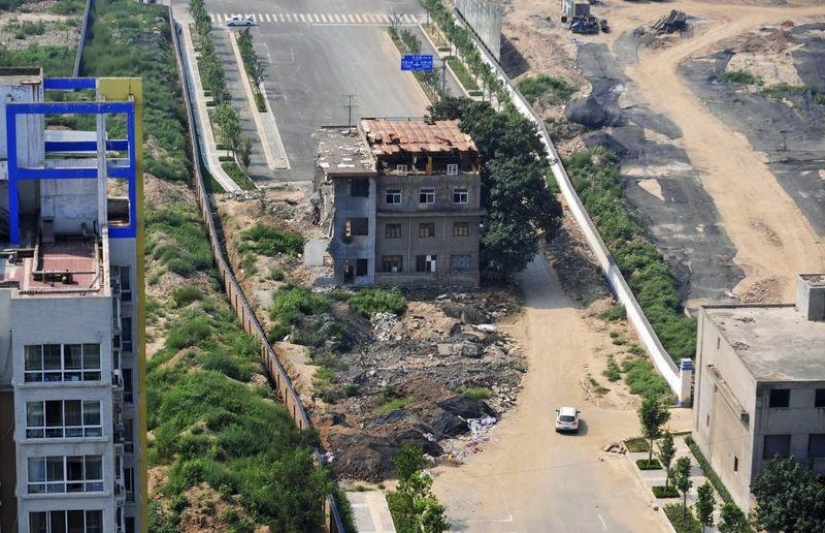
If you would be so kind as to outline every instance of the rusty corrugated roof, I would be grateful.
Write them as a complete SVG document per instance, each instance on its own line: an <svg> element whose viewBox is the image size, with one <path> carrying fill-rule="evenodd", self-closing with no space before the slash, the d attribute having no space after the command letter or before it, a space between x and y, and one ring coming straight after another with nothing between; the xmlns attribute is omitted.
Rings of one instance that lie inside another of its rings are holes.
<svg viewBox="0 0 825 533"><path fill-rule="evenodd" d="M459 152L477 151L477 147L470 136L459 129L459 120L440 121L432 123L418 120L361 119L361 126L371 150L376 156L384 154L394 154L402 151L411 153L460 151Z"/></svg>

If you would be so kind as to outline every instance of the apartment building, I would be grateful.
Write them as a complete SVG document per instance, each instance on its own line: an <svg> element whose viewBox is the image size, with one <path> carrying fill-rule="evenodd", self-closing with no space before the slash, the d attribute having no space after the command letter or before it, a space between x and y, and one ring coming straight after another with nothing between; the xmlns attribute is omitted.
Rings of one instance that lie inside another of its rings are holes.
<svg viewBox="0 0 825 533"><path fill-rule="evenodd" d="M43 533L145 531L145 438L145 415L143 337L143 246L139 218L142 212L141 131L142 92L140 79L44 79L39 68L0 69L0 503L0 527L4 532ZM45 126L54 116L89 115L96 131L51 130ZM47 94L78 90L88 91L85 99L69 102L46 101ZM126 131L126 139L115 139L112 131Z"/></svg>
<svg viewBox="0 0 825 533"><path fill-rule="evenodd" d="M793 456L803 461L811 461L818 472L825 474L825 322L825 275L803 275L798 278L796 305L743 305L707 306L700 310L697 351L694 411L694 438L738 505L746 512L751 506L750 484L770 460L777 456Z"/></svg>
<svg viewBox="0 0 825 533"><path fill-rule="evenodd" d="M321 222L328 226L329 251L336 283L359 285L397 285L436 284L477 285L479 281L479 243L481 218L485 213L481 206L480 164L478 151L472 139L460 130L458 121L429 122L410 119L362 119L354 130L346 128L325 128L318 132L319 149L318 164L321 176L322 209Z"/></svg>

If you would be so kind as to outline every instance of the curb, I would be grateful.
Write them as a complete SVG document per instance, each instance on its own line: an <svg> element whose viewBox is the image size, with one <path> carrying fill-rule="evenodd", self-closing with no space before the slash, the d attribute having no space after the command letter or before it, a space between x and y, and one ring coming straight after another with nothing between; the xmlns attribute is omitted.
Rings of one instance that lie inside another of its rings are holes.
<svg viewBox="0 0 825 533"><path fill-rule="evenodd" d="M648 487L646 480L642 477L641 472L634 461L630 456L630 452L628 451L624 439L620 443L621 449L625 452L623 455L635 474L636 481L641 484L645 493L653 498L653 504L657 507L656 511L659 515L668 533L677 533L666 514L664 512L664 505L660 505L655 495L650 487Z"/></svg>

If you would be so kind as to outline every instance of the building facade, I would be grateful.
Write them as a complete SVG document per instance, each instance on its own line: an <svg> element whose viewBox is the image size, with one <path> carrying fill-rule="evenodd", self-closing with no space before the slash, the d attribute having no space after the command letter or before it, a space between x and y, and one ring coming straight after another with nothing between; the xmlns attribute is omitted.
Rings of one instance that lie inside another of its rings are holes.
<svg viewBox="0 0 825 533"><path fill-rule="evenodd" d="M751 506L751 482L770 460L777 456L793 456L803 461L811 461L818 472L825 473L825 296L825 276L805 275L799 277L797 305L759 305L707 306L700 311L699 322L694 403L694 438L738 505L746 512Z"/></svg>
<svg viewBox="0 0 825 533"><path fill-rule="evenodd" d="M92 533L145 531L145 497L145 413L143 339L143 248L139 217L142 212L141 125L142 93L140 79L43 79L40 69L0 69L0 338L0 525L3 531L25 533L80 531ZM53 131L46 128L46 117L57 114L87 114L96 117L96 132ZM97 97L91 102L46 102L46 90L69 91L92 90ZM122 115L128 138L110 139L107 116Z"/></svg>
<svg viewBox="0 0 825 533"><path fill-rule="evenodd" d="M355 132L333 128L319 132L319 167L323 172L321 189L328 198L324 203L328 216L322 218L329 226L329 253L332 259L335 282L339 284L370 285L452 284L477 285L479 281L479 242L481 218L485 213L481 206L481 188L478 150L470 137L459 129L457 121L426 122L421 120L363 119Z"/></svg>

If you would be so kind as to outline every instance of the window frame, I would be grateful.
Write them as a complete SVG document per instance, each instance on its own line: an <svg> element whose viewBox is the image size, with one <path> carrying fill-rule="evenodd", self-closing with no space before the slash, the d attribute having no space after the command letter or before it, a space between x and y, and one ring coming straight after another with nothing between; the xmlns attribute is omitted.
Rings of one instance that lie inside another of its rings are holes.
<svg viewBox="0 0 825 533"><path fill-rule="evenodd" d="M369 188L370 190L369 180L365 179L359 179L351 178L349 184L349 189L350 197L357 198L369 198Z"/></svg>
<svg viewBox="0 0 825 533"><path fill-rule="evenodd" d="M416 255L416 273L427 273L431 274L437 272L437 254L423 254L421 255Z"/></svg>
<svg viewBox="0 0 825 533"><path fill-rule="evenodd" d="M369 236L369 217L352 217L345 220L344 236L347 238Z"/></svg>
<svg viewBox="0 0 825 533"><path fill-rule="evenodd" d="M435 222L424 222L419 224L419 238L435 238Z"/></svg>
<svg viewBox="0 0 825 533"><path fill-rule="evenodd" d="M26 488L27 494L54 494L97 493L104 492L104 468L102 455L73 455L71 456L36 456L27 458L27 471ZM99 477L87 477L91 465L95 464L99 472ZM80 465L80 477L74 477L69 473L76 470L76 465Z"/></svg>
<svg viewBox="0 0 825 533"><path fill-rule="evenodd" d="M435 193L436 195L435 187L421 187L419 190L419 204L424 205L431 205L435 204Z"/></svg>
<svg viewBox="0 0 825 533"><path fill-rule="evenodd" d="M469 222L453 222L453 237L469 237L470 233L469 226Z"/></svg>
<svg viewBox="0 0 825 533"><path fill-rule="evenodd" d="M38 511L29 512L29 529L31 533L39 533L45 531L45 533L65 533L69 530L70 522L70 518L76 520L80 514L83 522L81 525L82 529L85 533L103 533L103 510L62 510ZM62 525L57 522L56 516L61 516ZM40 523L35 523L38 518Z"/></svg>
<svg viewBox="0 0 825 533"><path fill-rule="evenodd" d="M387 273L403 273L403 255L383 255L381 259L382 263L382 272ZM397 266L397 270L392 270L393 266Z"/></svg>
<svg viewBox="0 0 825 533"><path fill-rule="evenodd" d="M33 344L24 346L24 383L52 383L57 382L66 383L102 381L102 368L101 347L100 343L67 343L65 344ZM74 352L79 348L79 353ZM92 365L96 361L97 366Z"/></svg>
<svg viewBox="0 0 825 533"><path fill-rule="evenodd" d="M790 448L791 434L778 434L776 435L764 435L763 439L763 443L762 460L771 460L778 456L782 458L790 456ZM781 438L787 440L787 453L783 455L784 454L769 454L767 444L769 439L773 439L777 440Z"/></svg>
<svg viewBox="0 0 825 533"><path fill-rule="evenodd" d="M459 164L455 163L448 163L446 166L446 174L449 176L457 176L459 173Z"/></svg>
<svg viewBox="0 0 825 533"><path fill-rule="evenodd" d="M776 388L777 389L769 389L768 398L768 409L775 409L790 408L790 403L791 389L787 388L780 389Z"/></svg>
<svg viewBox="0 0 825 533"><path fill-rule="evenodd" d="M401 239L401 224L395 223L387 223L385 226L385 239Z"/></svg>
<svg viewBox="0 0 825 533"><path fill-rule="evenodd" d="M103 437L101 409L101 400L87 400L43 400L26 403L26 439L57 439ZM79 404L79 424L70 424L67 414L69 410L67 403L74 407L75 403ZM60 424L50 425L49 414L49 404L53 406L60 405ZM32 423L32 410L38 406L40 407L41 425ZM96 413L98 423L87 423L87 420L93 419Z"/></svg>
<svg viewBox="0 0 825 533"><path fill-rule="evenodd" d="M469 187L453 187L453 204L469 204Z"/></svg>
<svg viewBox="0 0 825 533"><path fill-rule="evenodd" d="M402 189L387 189L385 193L385 201L386 205L400 205L402 202Z"/></svg>

